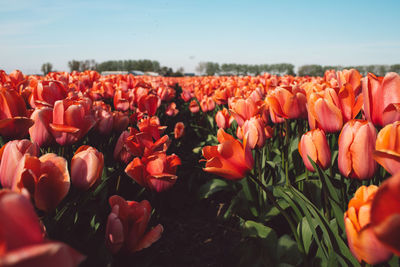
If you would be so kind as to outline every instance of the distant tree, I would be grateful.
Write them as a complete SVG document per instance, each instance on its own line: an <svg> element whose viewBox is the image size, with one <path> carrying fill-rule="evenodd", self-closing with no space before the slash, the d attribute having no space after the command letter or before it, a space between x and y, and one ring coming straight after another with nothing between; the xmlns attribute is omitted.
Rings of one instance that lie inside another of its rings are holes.
<svg viewBox="0 0 400 267"><path fill-rule="evenodd" d="M395 72L400 74L400 64L394 64L396 65L392 65L391 64L390 69L391 72Z"/></svg>
<svg viewBox="0 0 400 267"><path fill-rule="evenodd" d="M52 71L53 65L51 63L47 62L47 63L42 64L41 71L42 71L44 75L46 75L50 72Z"/></svg>
<svg viewBox="0 0 400 267"><path fill-rule="evenodd" d="M298 71L298 75L301 76L322 76L325 74L321 65L313 64L311 65L304 65L299 67Z"/></svg>
<svg viewBox="0 0 400 267"><path fill-rule="evenodd" d="M204 62L199 62L196 68L196 71L201 74L204 74L206 70L206 64L208 63Z"/></svg>
<svg viewBox="0 0 400 267"><path fill-rule="evenodd" d="M68 62L68 66L69 66L71 72L74 71L79 71L80 69L80 63L81 65L80 61L74 60L72 60Z"/></svg>

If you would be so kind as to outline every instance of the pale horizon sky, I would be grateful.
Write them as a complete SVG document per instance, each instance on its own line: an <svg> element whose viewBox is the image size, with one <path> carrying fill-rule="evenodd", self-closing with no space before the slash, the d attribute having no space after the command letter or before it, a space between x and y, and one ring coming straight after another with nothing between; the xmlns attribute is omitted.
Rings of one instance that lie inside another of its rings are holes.
<svg viewBox="0 0 400 267"><path fill-rule="evenodd" d="M289 0L273 1L204 1L165 0L135 1L60 1L0 0L0 68L8 73L15 69L19 69L25 73L40 73L41 65L46 62L52 63L54 69L61 71L69 71L67 63L73 59L78 60L93 59L99 62L108 60L145 59L158 60L161 65L171 67L175 70L181 66L187 72L194 72L198 62L205 61L225 63L262 64L291 63L297 66L306 64L341 65L400 64L400 1L393 0L373 1L293 1Z"/></svg>

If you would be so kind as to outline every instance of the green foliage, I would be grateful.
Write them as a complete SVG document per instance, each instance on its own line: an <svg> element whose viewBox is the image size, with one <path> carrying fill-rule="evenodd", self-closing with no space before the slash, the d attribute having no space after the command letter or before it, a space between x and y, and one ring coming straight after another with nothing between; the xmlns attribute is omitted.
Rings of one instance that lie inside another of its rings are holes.
<svg viewBox="0 0 400 267"><path fill-rule="evenodd" d="M47 62L48 63L43 63L41 68L41 72L42 71L44 75L47 75L48 73L53 71L53 65L51 63Z"/></svg>

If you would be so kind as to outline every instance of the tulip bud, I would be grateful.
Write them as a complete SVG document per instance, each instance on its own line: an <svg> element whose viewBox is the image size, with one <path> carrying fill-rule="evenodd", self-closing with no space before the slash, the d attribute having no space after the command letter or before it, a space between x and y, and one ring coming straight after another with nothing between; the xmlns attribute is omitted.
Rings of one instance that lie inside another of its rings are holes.
<svg viewBox="0 0 400 267"><path fill-rule="evenodd" d="M327 169L330 165L331 157L331 152L324 131L320 129L315 129L306 133L302 136L300 141L298 147L299 152L307 169L311 171L315 171L311 163L308 158L308 156L318 165L323 169Z"/></svg>
<svg viewBox="0 0 400 267"><path fill-rule="evenodd" d="M397 121L392 124L387 125L379 132L377 137L374 155L374 159L387 170L387 171L393 175L400 171L400 121Z"/></svg>
<svg viewBox="0 0 400 267"><path fill-rule="evenodd" d="M179 139L180 138L184 135L185 129L185 127L183 123L181 122L177 122L174 129L174 133L175 139Z"/></svg>
<svg viewBox="0 0 400 267"><path fill-rule="evenodd" d="M339 143L338 166L341 173L346 177L360 179L367 179L373 176L377 166L375 160L372 158L376 140L376 131L373 124L369 122L361 120L351 120L345 124L339 136Z"/></svg>

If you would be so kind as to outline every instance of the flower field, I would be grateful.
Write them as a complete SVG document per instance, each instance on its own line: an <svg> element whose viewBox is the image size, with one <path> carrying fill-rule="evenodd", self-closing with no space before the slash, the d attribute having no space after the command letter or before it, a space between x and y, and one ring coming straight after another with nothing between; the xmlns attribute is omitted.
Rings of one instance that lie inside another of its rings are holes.
<svg viewBox="0 0 400 267"><path fill-rule="evenodd" d="M337 71L326 71L323 77L278 76L274 75L248 76L162 77L123 75L102 76L95 71L73 72L51 72L45 76L25 75L18 70L8 74L0 70L0 266L273 266L363 266L368 265L399 266L400 241L400 76L392 71L380 78L371 73L363 77L356 69Z"/></svg>

